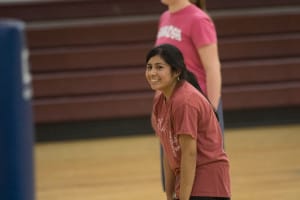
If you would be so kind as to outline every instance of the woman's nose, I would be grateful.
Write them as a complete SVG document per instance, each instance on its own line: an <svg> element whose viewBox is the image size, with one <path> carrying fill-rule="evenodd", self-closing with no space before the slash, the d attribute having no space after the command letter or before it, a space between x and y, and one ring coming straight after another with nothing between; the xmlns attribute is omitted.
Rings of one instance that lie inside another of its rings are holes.
<svg viewBox="0 0 300 200"><path fill-rule="evenodd" d="M152 75L156 75L157 74L157 70L154 68L153 67L150 71L151 76Z"/></svg>

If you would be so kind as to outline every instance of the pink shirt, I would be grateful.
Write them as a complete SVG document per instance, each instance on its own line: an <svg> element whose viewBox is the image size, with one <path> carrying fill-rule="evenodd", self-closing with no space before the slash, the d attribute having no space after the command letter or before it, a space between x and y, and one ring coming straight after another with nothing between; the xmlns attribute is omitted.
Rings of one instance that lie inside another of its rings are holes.
<svg viewBox="0 0 300 200"><path fill-rule="evenodd" d="M221 131L220 127L210 104L203 95L195 89L192 85L185 81L178 84L169 100L166 102L163 94L159 92L155 95L152 116L152 124L157 135L160 139L166 157L170 166L176 177L176 192L179 197L181 150L178 139L178 135L183 134L188 134L197 141L197 161L195 178L191 196L203 196L226 197L230 197L230 189L229 162L227 156L223 149Z"/></svg>
<svg viewBox="0 0 300 200"><path fill-rule="evenodd" d="M184 57L187 68L192 72L193 72L197 79L201 88L206 95L207 93L206 82L206 78L204 69L198 54L198 49L205 45L216 43L217 39L215 27L210 17L204 12L194 5L192 4L174 13L170 13L169 11L166 11L161 15L159 23L159 28L155 45L167 43L175 46L180 49Z"/></svg>

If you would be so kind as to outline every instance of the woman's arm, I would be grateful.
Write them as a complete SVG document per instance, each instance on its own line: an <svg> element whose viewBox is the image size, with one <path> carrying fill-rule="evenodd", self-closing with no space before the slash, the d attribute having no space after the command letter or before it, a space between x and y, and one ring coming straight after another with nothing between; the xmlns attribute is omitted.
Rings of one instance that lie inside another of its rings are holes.
<svg viewBox="0 0 300 200"><path fill-rule="evenodd" d="M165 182L165 189L167 197L167 200L173 200L175 189L175 176L171 169L165 156L164 154L163 157L163 164L164 168Z"/></svg>
<svg viewBox="0 0 300 200"><path fill-rule="evenodd" d="M208 98L212 105L215 110L217 110L219 103L221 95L221 84L222 86L221 79L221 65L219 59L217 44L211 44L202 47L198 49L198 53L200 57L205 70L206 76L206 80L207 94Z"/></svg>
<svg viewBox="0 0 300 200"><path fill-rule="evenodd" d="M181 149L181 154L180 175L180 195L179 199L182 200L189 200L191 193L194 181L196 169L196 161L197 155L196 140L191 137L191 136L183 134L179 136L179 141Z"/></svg>

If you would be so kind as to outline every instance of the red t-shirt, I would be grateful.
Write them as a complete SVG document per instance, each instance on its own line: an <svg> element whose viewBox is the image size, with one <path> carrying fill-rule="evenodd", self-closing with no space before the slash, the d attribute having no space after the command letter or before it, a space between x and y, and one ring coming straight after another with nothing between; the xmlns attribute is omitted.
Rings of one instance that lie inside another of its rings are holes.
<svg viewBox="0 0 300 200"><path fill-rule="evenodd" d="M152 116L152 125L163 147L165 155L172 170L176 177L176 185L175 191L179 197L180 179L180 169L181 151L178 138L179 134L188 134L197 141L197 162L195 178L191 196L203 196L226 197L230 197L230 187L229 162L226 154L223 149L222 135L220 127L216 117L210 104L204 96L188 82L182 81L177 85L168 101L166 101L164 95L157 91L154 100Z"/></svg>

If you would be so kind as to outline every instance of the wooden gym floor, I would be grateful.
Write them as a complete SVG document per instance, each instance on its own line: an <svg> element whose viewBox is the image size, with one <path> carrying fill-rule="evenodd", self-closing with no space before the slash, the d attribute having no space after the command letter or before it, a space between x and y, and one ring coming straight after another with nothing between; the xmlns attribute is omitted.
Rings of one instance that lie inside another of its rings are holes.
<svg viewBox="0 0 300 200"><path fill-rule="evenodd" d="M36 200L138 200L160 200L165 199L164 194L161 189L159 158L159 146L157 138L150 134L143 134L136 136L63 142L36 143L35 148ZM255 199L274 200L299 200L300 196L300 124L288 125L233 129L226 130L226 150L230 158L231 164L232 192L232 200L251 200Z"/></svg>

